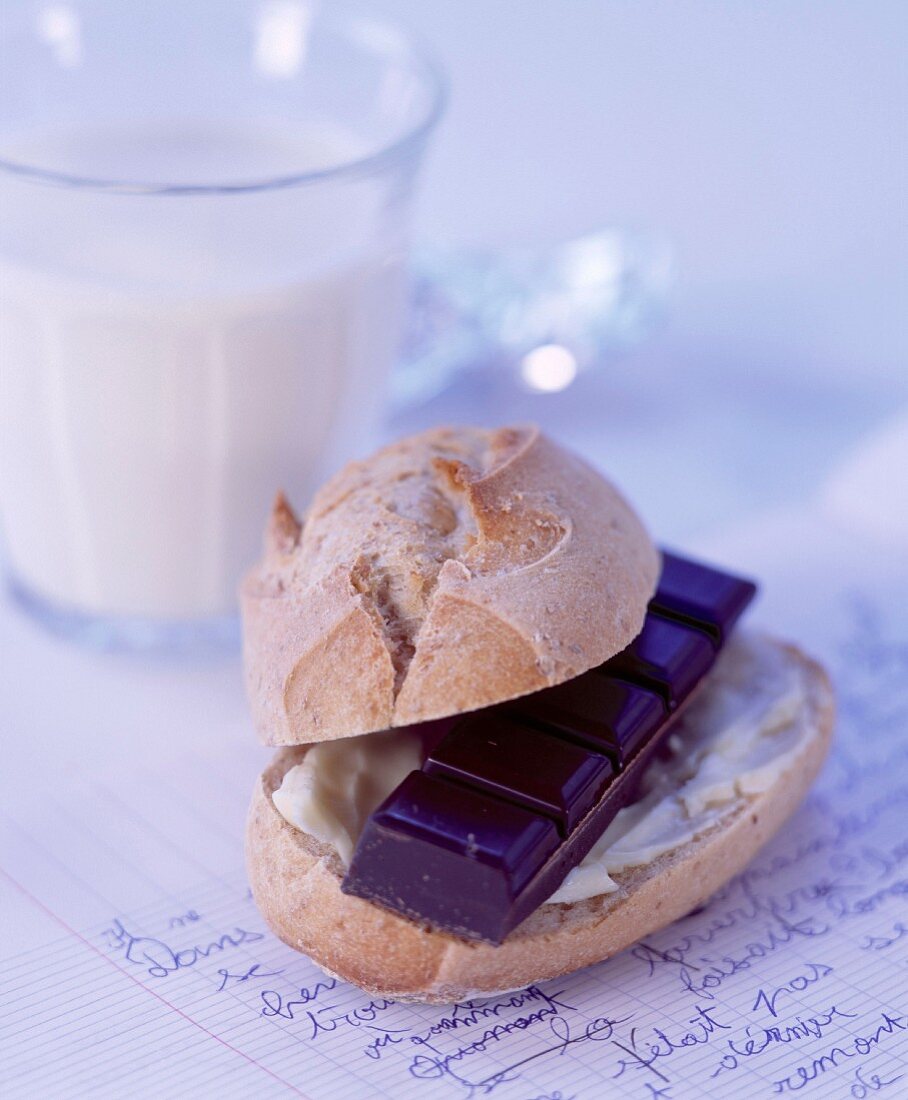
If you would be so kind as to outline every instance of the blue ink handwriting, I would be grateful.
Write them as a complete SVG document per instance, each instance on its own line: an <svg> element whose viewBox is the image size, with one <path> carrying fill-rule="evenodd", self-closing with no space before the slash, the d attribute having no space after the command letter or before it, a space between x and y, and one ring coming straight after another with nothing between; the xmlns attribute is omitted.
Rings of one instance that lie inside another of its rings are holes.
<svg viewBox="0 0 908 1100"><path fill-rule="evenodd" d="M908 927L902 921L897 921L893 924L891 934L885 935L866 935L859 945L862 949L878 951L887 949L908 935Z"/></svg>
<svg viewBox="0 0 908 1100"><path fill-rule="evenodd" d="M264 971L260 970L261 964L256 963L243 973L237 974L230 973L227 969L220 968L217 972L222 980L217 992L223 991L229 980L239 983L247 981L253 978L262 978L280 975L284 971Z"/></svg>
<svg viewBox="0 0 908 1100"><path fill-rule="evenodd" d="M832 973L833 967L823 964L809 963L806 973L795 977L788 982L768 992L761 987L750 1011L756 1011L762 1004L766 1007L773 1018L777 1018L776 1003L783 994L791 995L804 991L811 985Z"/></svg>
<svg viewBox="0 0 908 1100"><path fill-rule="evenodd" d="M873 1092L878 1091L902 1079L904 1075L900 1075L887 1079L883 1079L877 1074L870 1074L866 1079L860 1066L855 1070L854 1081L850 1090L851 1096L858 1100L865 1100Z"/></svg>
<svg viewBox="0 0 908 1100"><path fill-rule="evenodd" d="M717 1008L709 1006L698 1005L694 1016L686 1022L692 1027L682 1035L670 1037L663 1028L652 1028L645 1032L636 1027L631 1029L627 1045L615 1040L614 1045L622 1050L628 1057L619 1059L617 1069L613 1076L614 1080L621 1077L627 1069L633 1067L649 1071L665 1084L670 1084L669 1079L655 1064L660 1059L669 1058L679 1050L709 1043L717 1030L728 1031L731 1026L716 1018Z"/></svg>
<svg viewBox="0 0 908 1100"><path fill-rule="evenodd" d="M198 922L201 918L199 914L194 910L190 909L186 913L169 918L168 929L180 928L185 926L190 923Z"/></svg>
<svg viewBox="0 0 908 1100"><path fill-rule="evenodd" d="M794 923L779 917L776 926L766 924L763 938L746 943L744 952L737 956L725 955L716 960L709 956L699 956L699 961L710 963L709 969L696 978L691 974L689 965L682 966L679 975L683 987L697 997L712 1000L716 999L714 990L735 974L750 969L752 965L798 937L812 938L824 935L830 926L811 917L806 917Z"/></svg>
<svg viewBox="0 0 908 1100"><path fill-rule="evenodd" d="M176 950L159 938L135 935L128 931L121 920L115 919L110 927L103 932L110 948L123 950L125 959L131 963L145 967L149 976L160 978L166 977L180 970L189 968L211 955L263 940L265 935L237 927L230 932L222 934L212 942Z"/></svg>
<svg viewBox="0 0 908 1100"><path fill-rule="evenodd" d="M761 1055L767 1048L780 1044L785 1045L811 1040L822 1039L829 1026L843 1026L835 1022L857 1018L858 1013L849 1013L832 1004L827 1011L805 1019L799 1015L795 1017L796 1023L787 1023L765 1028L758 1028L748 1025L744 1031L745 1038L728 1038L725 1043L729 1052L723 1056L718 1066L710 1075L712 1079L727 1071L737 1069L743 1059Z"/></svg>
<svg viewBox="0 0 908 1100"><path fill-rule="evenodd" d="M908 1024L903 1016L892 1016L885 1012L881 1014L882 1021L871 1034L853 1036L841 1044L829 1048L821 1055L797 1067L795 1071L773 1082L774 1090L777 1094L801 1090L831 1069L837 1068L844 1060L856 1057L865 1057L876 1049L886 1036L908 1030Z"/></svg>

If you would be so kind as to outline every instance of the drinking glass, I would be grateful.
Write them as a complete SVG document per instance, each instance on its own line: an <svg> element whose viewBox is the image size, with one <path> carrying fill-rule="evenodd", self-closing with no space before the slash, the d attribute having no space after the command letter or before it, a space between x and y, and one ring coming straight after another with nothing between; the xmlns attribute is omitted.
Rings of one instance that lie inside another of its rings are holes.
<svg viewBox="0 0 908 1100"><path fill-rule="evenodd" d="M300 506L336 464L367 447L381 409L404 318L411 197L420 159L444 103L444 79L424 49L397 29L366 20L331 16L300 0L156 0L152 5L92 0L7 1L0 8L0 511L9 584L17 600L48 625L103 645L192 646L234 635L236 583L255 558L270 502L279 488Z"/></svg>

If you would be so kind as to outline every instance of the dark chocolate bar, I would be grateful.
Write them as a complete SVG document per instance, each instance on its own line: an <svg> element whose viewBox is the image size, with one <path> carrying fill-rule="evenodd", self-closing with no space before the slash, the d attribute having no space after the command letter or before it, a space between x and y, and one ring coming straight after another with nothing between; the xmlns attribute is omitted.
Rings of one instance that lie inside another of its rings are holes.
<svg viewBox="0 0 908 1100"><path fill-rule="evenodd" d="M641 632L627 648L600 667L602 673L610 677L629 680L658 693L670 710L674 710L690 693L714 661L718 647L705 632L686 623L664 617L652 609L647 615Z"/></svg>
<svg viewBox="0 0 908 1100"><path fill-rule="evenodd" d="M660 694L643 687L607 675L597 670L596 674L587 674L503 706L527 725L539 725L604 755L610 759L616 771L620 771L641 746L664 724L668 714L668 708Z"/></svg>
<svg viewBox="0 0 908 1100"><path fill-rule="evenodd" d="M514 716L494 710L461 722L430 754L422 770L480 790L553 818L563 836L569 834L597 802L615 772L612 761L598 752L565 741L555 732L536 729Z"/></svg>
<svg viewBox="0 0 908 1100"><path fill-rule="evenodd" d="M561 841L556 824L547 817L421 771L413 771L373 815L359 840L344 890L381 902L417 920L436 920L448 928L475 929L474 936L497 935L503 927L502 915L510 912L538 868L558 851ZM350 890L351 875L357 889Z"/></svg>
<svg viewBox="0 0 908 1100"><path fill-rule="evenodd" d="M720 646L727 634L754 597L757 586L751 581L707 567L697 562L663 551L661 575L657 592L650 604L650 608L664 615L686 621L709 633Z"/></svg>
<svg viewBox="0 0 908 1100"><path fill-rule="evenodd" d="M635 797L642 772L671 727L673 714L697 686L757 589L749 582L666 553L662 577L640 634L627 649L596 669L562 685L460 718L430 752L421 770L411 773L366 822L341 889L463 937L500 943L511 930L547 900L600 837L619 809Z"/></svg>

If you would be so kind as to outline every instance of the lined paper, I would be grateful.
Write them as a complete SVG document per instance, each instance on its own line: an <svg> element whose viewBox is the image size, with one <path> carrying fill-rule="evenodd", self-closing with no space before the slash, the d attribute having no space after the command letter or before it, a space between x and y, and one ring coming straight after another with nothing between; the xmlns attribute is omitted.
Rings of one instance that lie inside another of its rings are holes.
<svg viewBox="0 0 908 1100"><path fill-rule="evenodd" d="M263 758L255 746L216 756L197 752L95 775L43 775L3 793L0 888L4 924L0 971L0 1092L5 1097L135 1096L305 1097L309 1100L494 1096L500 1100L723 1097L898 1097L908 1095L908 607L901 570L868 569L847 546L824 542L830 560L792 563L766 552L763 570L767 595L760 619L786 627L829 662L837 682L840 718L833 756L805 806L750 866L700 911L611 960L578 975L493 998L438 1008L390 1003L333 980L269 933L251 900L242 865L242 813Z"/></svg>

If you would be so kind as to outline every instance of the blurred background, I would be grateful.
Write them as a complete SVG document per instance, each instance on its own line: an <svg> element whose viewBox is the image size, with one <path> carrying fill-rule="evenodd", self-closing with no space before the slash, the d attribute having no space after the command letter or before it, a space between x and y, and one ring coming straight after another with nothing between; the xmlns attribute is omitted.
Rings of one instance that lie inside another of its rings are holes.
<svg viewBox="0 0 908 1100"><path fill-rule="evenodd" d="M429 156L418 206L417 239L480 248L563 240L609 224L657 231L671 244L674 272L663 322L652 337L602 370L596 394L583 400L576 390L511 403L510 415L536 419L594 454L629 492L659 536L683 539L773 503L806 498L864 435L908 405L908 119L908 14L903 3L810 0L724 3L684 0L671 4L575 0L420 2L390 0L382 7L432 40L451 75L451 105Z"/></svg>
<svg viewBox="0 0 908 1100"><path fill-rule="evenodd" d="M449 359L463 370L386 413L379 434L386 438L438 422L537 422L606 470L629 495L660 542L693 548L773 508L832 502L842 522L908 540L908 148L904 139L908 93L908 14L901 0L762 0L758 2L562 0L384 0L379 4L330 4L331 13L354 11L396 22L422 39L448 73L448 107L430 141L419 182L412 233L417 276L431 290L456 290L473 310L487 298L485 278L523 256L536 276L551 271L566 242L604 231L617 248L614 273L622 292L644 305L623 339L595 341L582 371L548 356L540 385L485 335L460 345L458 312L410 341L408 367L417 373L455 337ZM8 654L2 705L7 724L61 749L74 713L96 730L100 755L180 744L187 731L250 738L236 656L204 666L119 657L112 662L54 639L6 601L0 603L0 647ZM50 37L68 57L66 5L51 5ZM656 276L637 287L633 269L638 241ZM136 738L117 740L124 713L136 724ZM104 3L83 0L88 14L104 11ZM170 56L163 46L157 63L167 72ZM254 498L264 514L267 493Z"/></svg>
<svg viewBox="0 0 908 1100"><path fill-rule="evenodd" d="M856 813L860 798L893 808L903 746L890 768L881 755L904 736L908 548L908 3L900 0L254 0L0 0L0 511L8 585L0 583L0 855L5 946L16 966L8 1060L68 1074L62 1042L79 1048L80 1074L123 1073L110 1095L160 1095L177 1074L206 1072L196 1052L212 1036L244 1057L245 1032L232 1014L220 1040L204 997L175 1014L157 988L135 1010L116 971L96 995L82 975L108 969L101 932L117 914L186 912L201 881L245 894L241 840L249 787L272 753L256 743L243 686L235 581L253 559L273 493L282 483L300 511L320 477L383 440L439 423L536 423L600 467L624 490L658 542L759 577L762 595L751 620L799 641L836 671L844 720L828 813ZM354 12L412 30L448 76L445 112L432 66L391 32L312 44L311 16ZM263 1029L248 1050L276 1050L308 1090L317 1068ZM87 969L67 969L44 945L69 943ZM405 324L407 239L413 241L413 307ZM868 967L852 924L846 942L856 975ZM230 1090L246 1081L224 1050ZM386 388L399 327L409 332ZM863 743L871 743L879 771L866 770ZM61 920L87 937L65 942ZM861 983L844 978L849 1008ZM46 1095L30 1078L22 1095Z"/></svg>

